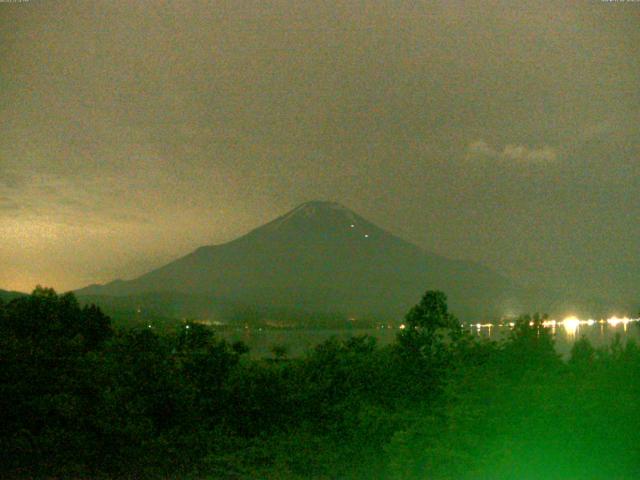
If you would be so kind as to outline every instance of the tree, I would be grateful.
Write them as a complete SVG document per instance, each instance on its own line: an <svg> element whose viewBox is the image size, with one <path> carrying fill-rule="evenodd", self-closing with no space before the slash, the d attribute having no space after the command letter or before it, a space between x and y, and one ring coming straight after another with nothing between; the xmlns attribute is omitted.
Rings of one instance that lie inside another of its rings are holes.
<svg viewBox="0 0 640 480"><path fill-rule="evenodd" d="M98 306L92 304L84 307L82 310L80 329L85 341L85 344L88 349L93 349L109 338L113 336L113 332L110 318L102 312Z"/></svg>
<svg viewBox="0 0 640 480"><path fill-rule="evenodd" d="M21 472L17 477L46 476L81 477L80 471L96 451L97 437L94 430L85 428L98 401L94 388L95 378L99 377L98 368L87 368L88 357L100 357L105 347L105 339L113 334L109 318L94 306L81 309L73 293L58 295L53 289L37 287L31 295L15 298L0 310L0 440L0 449L5 453L0 460L0 472Z"/></svg>
<svg viewBox="0 0 640 480"><path fill-rule="evenodd" d="M447 299L445 292L429 290L425 292L419 303L412 308L405 317L405 327L398 336L401 347L407 351L426 356L431 356L435 353L434 349L442 345L445 333L455 340L461 331L459 322L453 314L448 312Z"/></svg>
<svg viewBox="0 0 640 480"><path fill-rule="evenodd" d="M275 361L282 361L286 359L288 351L288 349L285 345L279 344L275 344L271 346L271 352L274 356Z"/></svg>
<svg viewBox="0 0 640 480"><path fill-rule="evenodd" d="M178 347L181 352L205 351L214 341L214 334L211 329L204 325L196 323L188 323L181 330L178 336Z"/></svg>
<svg viewBox="0 0 640 480"><path fill-rule="evenodd" d="M515 325L503 347L504 360L506 369L511 371L513 375L520 375L525 369L548 369L559 366L560 358L555 349L554 340L548 329L543 326L544 321L548 318L546 314L542 316L537 313L532 316L527 314L520 317L516 320Z"/></svg>
<svg viewBox="0 0 640 480"><path fill-rule="evenodd" d="M232 350L238 355L244 355L249 353L250 349L248 345L242 341L236 341L231 344L231 346Z"/></svg>
<svg viewBox="0 0 640 480"><path fill-rule="evenodd" d="M579 340L575 341L571 349L570 356L568 363L575 368L582 369L591 368L596 358L596 350L585 336L582 336Z"/></svg>
<svg viewBox="0 0 640 480"><path fill-rule="evenodd" d="M420 329L429 332L434 332L440 328L454 328L459 325L455 318L448 310L446 293L439 291L430 291L425 292L420 302L409 311L405 318L405 323L408 329Z"/></svg>

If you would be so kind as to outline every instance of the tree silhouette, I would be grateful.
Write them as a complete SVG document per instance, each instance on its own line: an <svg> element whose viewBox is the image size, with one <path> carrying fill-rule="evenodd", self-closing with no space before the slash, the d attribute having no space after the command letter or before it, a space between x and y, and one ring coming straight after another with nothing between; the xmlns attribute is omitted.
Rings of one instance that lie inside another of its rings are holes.
<svg viewBox="0 0 640 480"><path fill-rule="evenodd" d="M288 350L286 346L281 344L275 344L271 346L271 353L273 354L276 361L280 361L285 360L287 356Z"/></svg>
<svg viewBox="0 0 640 480"><path fill-rule="evenodd" d="M446 334L456 338L460 332L460 325L455 316L448 311L447 298L445 292L429 290L425 292L419 303L410 309L405 318L405 327L398 336L399 343L406 351L425 356L430 356L434 353L434 349L440 345Z"/></svg>

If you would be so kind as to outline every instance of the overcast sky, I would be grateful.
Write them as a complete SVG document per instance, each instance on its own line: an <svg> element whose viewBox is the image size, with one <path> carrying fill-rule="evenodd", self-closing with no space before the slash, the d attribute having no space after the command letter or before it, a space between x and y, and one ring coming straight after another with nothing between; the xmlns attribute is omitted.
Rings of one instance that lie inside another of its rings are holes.
<svg viewBox="0 0 640 480"><path fill-rule="evenodd" d="M0 288L29 291L38 283L64 290L119 278L131 278L202 245L226 242L310 199L339 201L379 225L439 254L479 261L522 282L640 296L640 3L587 1L574 2L266 1L195 2L123 1L81 2L35 1L0 4Z"/></svg>

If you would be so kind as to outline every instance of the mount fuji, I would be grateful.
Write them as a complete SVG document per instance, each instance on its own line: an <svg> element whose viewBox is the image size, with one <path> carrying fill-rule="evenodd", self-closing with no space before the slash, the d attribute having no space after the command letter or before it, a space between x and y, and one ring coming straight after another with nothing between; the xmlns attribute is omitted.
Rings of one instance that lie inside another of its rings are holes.
<svg viewBox="0 0 640 480"><path fill-rule="evenodd" d="M144 296L149 299L155 295L178 296L182 299L179 307L173 306L172 314L184 314L197 296L200 305L198 314L207 315L207 308L220 312L219 305L251 306L291 312L333 314L351 318L399 318L414 304L427 289L438 289L447 293L451 310L463 319L497 318L514 309L519 310L526 295L523 289L507 278L477 263L450 259L430 253L378 227L342 205L333 202L313 201L301 205L282 216L228 243L201 247L183 257L132 280L119 280L103 285L93 285L75 292L81 296L102 297ZM208 299L209 308L201 306L204 298Z"/></svg>

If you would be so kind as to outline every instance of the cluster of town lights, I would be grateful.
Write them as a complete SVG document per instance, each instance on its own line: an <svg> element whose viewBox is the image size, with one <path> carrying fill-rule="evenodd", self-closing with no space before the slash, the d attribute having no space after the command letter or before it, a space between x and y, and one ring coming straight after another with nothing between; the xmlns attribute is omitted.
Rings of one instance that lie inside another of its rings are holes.
<svg viewBox="0 0 640 480"><path fill-rule="evenodd" d="M546 319L541 322L541 325L546 328L552 328L554 331L556 327L561 326L570 334L575 334L575 333L579 327L584 325L591 326L595 324L614 326L623 325L625 332L629 323L640 321L640 318L633 319L626 317L621 317L613 316L607 319L594 320L594 319L581 320L575 316L568 316L562 320ZM477 323L473 325L479 330L483 328L491 328L496 326L501 327L505 327L507 326L511 328L515 327L515 323L513 322L502 324L498 324L484 323L486 324ZM530 321L529 325L534 326L536 322Z"/></svg>

